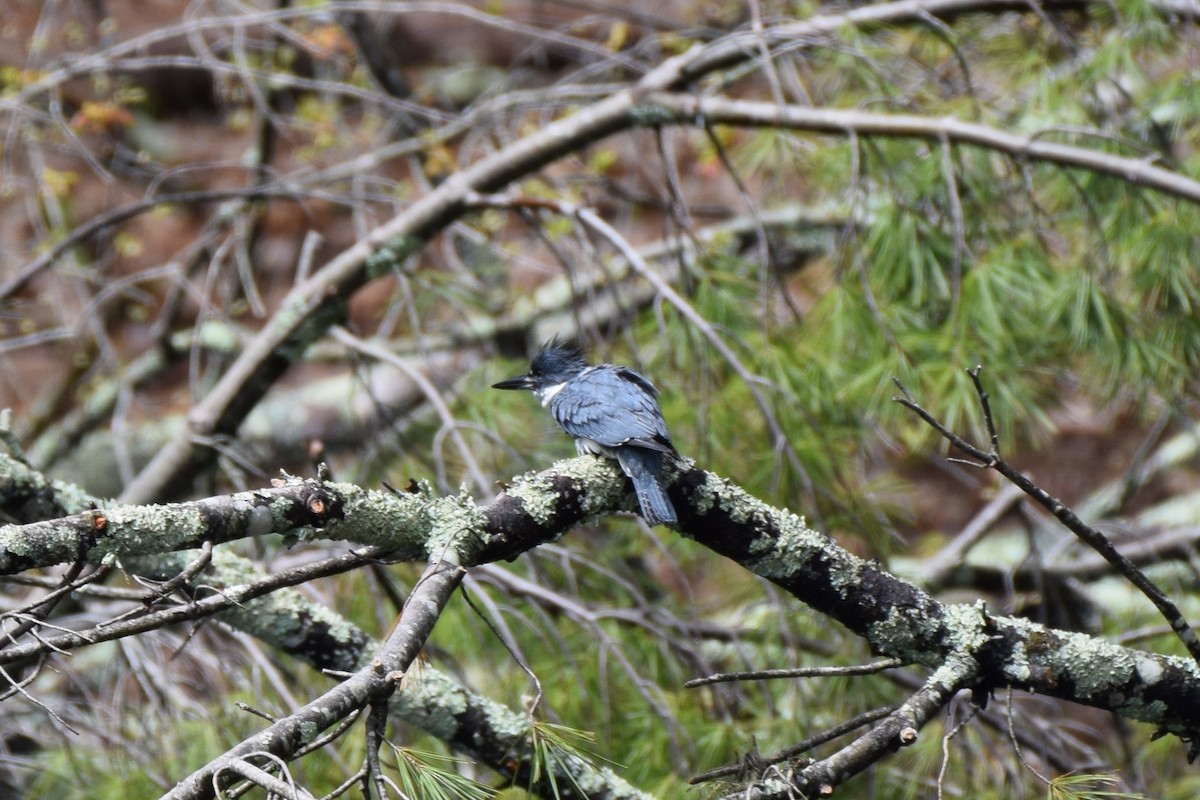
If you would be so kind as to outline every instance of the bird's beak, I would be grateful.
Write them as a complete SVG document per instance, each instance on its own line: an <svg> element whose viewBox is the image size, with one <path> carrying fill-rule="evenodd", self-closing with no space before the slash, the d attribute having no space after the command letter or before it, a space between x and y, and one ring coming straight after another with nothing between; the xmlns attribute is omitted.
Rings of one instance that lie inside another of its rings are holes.
<svg viewBox="0 0 1200 800"><path fill-rule="evenodd" d="M493 384L493 388L507 390L531 390L534 386L534 381L529 375L521 375Z"/></svg>

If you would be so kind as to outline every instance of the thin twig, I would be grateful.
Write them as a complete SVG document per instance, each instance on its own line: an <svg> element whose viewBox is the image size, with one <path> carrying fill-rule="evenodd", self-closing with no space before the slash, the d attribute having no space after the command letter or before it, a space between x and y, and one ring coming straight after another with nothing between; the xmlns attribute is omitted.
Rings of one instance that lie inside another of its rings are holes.
<svg viewBox="0 0 1200 800"><path fill-rule="evenodd" d="M897 704L878 708L865 712L787 748L768 758L758 757L758 762L765 766L776 764L795 757L816 747L840 737L860 727L873 723L894 713L901 707ZM737 763L724 765L689 778L688 783L694 785L719 778L732 776L744 772L746 766L740 759Z"/></svg>
<svg viewBox="0 0 1200 800"><path fill-rule="evenodd" d="M949 742L982 710L977 706L973 706L965 718L956 724L954 728L942 736L942 760L937 779L937 794L938 800L942 800L945 775L949 762Z"/></svg>
<svg viewBox="0 0 1200 800"><path fill-rule="evenodd" d="M281 588L308 582L316 578L341 573L358 567L387 552L379 548L368 548L360 553L352 552L266 576L253 582L228 588L218 594L188 603L171 607L123 622L104 621L90 628L78 631L69 631L55 637L30 644L14 644L0 651L0 665L12 663L53 650L60 652L90 644L122 638L182 622L202 619Z"/></svg>
<svg viewBox="0 0 1200 800"><path fill-rule="evenodd" d="M687 681L683 684L685 688L694 688L715 683L741 681L787 678L830 677L868 675L903 666L904 662L895 658L861 665L776 669L727 673L720 673Z"/></svg>
<svg viewBox="0 0 1200 800"><path fill-rule="evenodd" d="M1007 463L999 454L998 437L989 403L989 398L978 377L982 366L967 370L975 385L992 445L991 451L985 451L973 445L951 431L916 402L906 388L898 380L892 379L903 394L892 399L915 413L954 446L975 461L964 461L977 467L994 469L1043 506L1079 538L1096 551L1123 576L1141 591L1158 609L1194 659L1200 664L1200 641L1174 602L1130 560L1116 549L1112 542L1097 529L1085 523L1068 507Z"/></svg>
<svg viewBox="0 0 1200 800"><path fill-rule="evenodd" d="M476 615L485 624L522 670L529 678L535 688L536 693L533 699L526 704L526 711L532 720L543 697L543 689L541 681L532 669L498 629L491 619L475 603L464 584L459 587L460 594L468 606Z"/></svg>

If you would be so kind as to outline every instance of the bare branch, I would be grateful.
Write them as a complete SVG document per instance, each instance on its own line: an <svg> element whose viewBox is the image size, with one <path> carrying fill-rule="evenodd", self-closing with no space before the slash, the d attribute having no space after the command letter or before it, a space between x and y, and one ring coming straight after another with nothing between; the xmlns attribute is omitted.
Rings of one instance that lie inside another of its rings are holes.
<svg viewBox="0 0 1200 800"><path fill-rule="evenodd" d="M898 708L882 719L879 724L847 746L826 758L793 771L784 771L777 777L768 777L743 791L725 796L727 800L774 800L787 800L798 791L807 796L828 796L834 788L872 765L899 747L909 746L917 741L919 731L930 718L953 698L956 693L975 679L977 666L973 655L961 654L949 658L944 666L935 671L920 689Z"/></svg>
<svg viewBox="0 0 1200 800"><path fill-rule="evenodd" d="M720 682L819 677L833 677L877 674L882 671L905 665L899 659L888 659L887 660L861 665L760 670L715 674L685 682L684 688L694 688Z"/></svg>
<svg viewBox="0 0 1200 800"><path fill-rule="evenodd" d="M1200 639L1179 610L1178 606L1141 570L1115 547L1112 542L1097 529L1085 523L1068 507L1007 463L999 454L998 445L999 440L989 405L989 397L979 380L980 366L968 371L974 383L987 427L992 449L986 453L952 432L913 400L906 390L901 386L905 396L895 400L914 412L955 446L978 461L977 466L994 469L1049 511L1065 526L1100 555L1149 599L1163 616L1196 662L1200 665Z"/></svg>
<svg viewBox="0 0 1200 800"><path fill-rule="evenodd" d="M262 752L288 761L314 735L363 707L387 698L394 692L423 645L445 605L461 580L463 573L450 552L445 552L430 563L414 589L391 635L369 663L353 676L297 711L231 749L185 779L163 796L163 800L196 800L212 797L223 772L232 764L261 757Z"/></svg>
<svg viewBox="0 0 1200 800"><path fill-rule="evenodd" d="M1035 134L1018 134L954 118L875 113L853 109L818 108L672 93L649 93L640 99L649 108L666 113L673 124L692 124L697 117L721 124L760 127L786 127L843 136L849 135L911 138L973 145L1005 154L1013 158L1085 169L1200 204L1200 182L1178 172L1155 165L1152 159L1120 156L1092 148L1046 141Z"/></svg>

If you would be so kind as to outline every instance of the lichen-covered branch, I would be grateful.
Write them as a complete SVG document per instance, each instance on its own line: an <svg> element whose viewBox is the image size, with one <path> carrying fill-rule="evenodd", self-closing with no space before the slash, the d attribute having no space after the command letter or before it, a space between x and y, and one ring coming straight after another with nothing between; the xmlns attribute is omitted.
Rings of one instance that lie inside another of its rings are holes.
<svg viewBox="0 0 1200 800"><path fill-rule="evenodd" d="M216 593L119 623L102 625L98 630L44 634L31 644L11 643L0 652L0 663L10 664L56 649L73 649L166 625L210 616L318 669L352 673L380 646L370 635L334 611L287 587L323 574L339 573L381 555L379 550L344 555L272 575L225 548L215 548L211 562L195 580ZM646 796L610 770L565 753L552 764L541 766L540 783L531 781L533 756L527 742L531 719L473 691L429 663L390 702L391 713L445 741L451 748L470 755L513 781L545 796L576 797L592 800L648 800ZM0 452L0 512L29 523L47 514L66 515L100 503L68 483L53 481ZM121 560L126 569L147 579L166 580L178 574L195 558L193 550L129 556ZM355 521L365 506L351 502L346 531L370 519L380 522L374 513ZM575 795L574 786L585 789L585 795Z"/></svg>
<svg viewBox="0 0 1200 800"><path fill-rule="evenodd" d="M1016 617L993 616L981 605L943 604L922 590L849 553L823 534L809 528L801 517L760 502L726 480L694 468L678 476L671 491L684 534L734 560L865 638L874 652L939 669L952 654L971 653L979 662L975 693L981 699L998 688L1011 687L1108 710L1130 719L1145 722L1190 742L1200 735L1200 668L1188 658L1132 650L1089 635L1053 629Z"/></svg>
<svg viewBox="0 0 1200 800"><path fill-rule="evenodd" d="M64 481L52 480L6 453L0 452L0 517L18 523L31 523L79 513L99 505L99 501L75 485Z"/></svg>
<svg viewBox="0 0 1200 800"><path fill-rule="evenodd" d="M238 603L239 591L269 577L247 560L219 549L214 557L214 568L203 576L203 582L222 593L209 599L213 604L228 595L237 605L217 616L223 622L320 669L346 673L355 672L381 644L341 615L308 599L301 592L291 589L278 590L266 596ZM520 785L530 786L531 756L526 740L532 719L471 690L432 664L424 664L419 677L407 682L403 691L392 696L388 707L397 717L434 735L459 752L468 754ZM541 782L530 787L545 797L555 796L550 787L555 785L563 798L579 797L567 789L574 786L587 787L587 800L648 800L646 796L607 767L596 765L564 753L554 764L542 767ZM140 574L164 578L175 573L186 561L186 553L173 553L139 562Z"/></svg>
<svg viewBox="0 0 1200 800"><path fill-rule="evenodd" d="M384 546L406 558L421 558L430 529L429 497L418 494L396 495L380 491L368 491L352 485L290 479L278 486L184 503L156 506L114 505L46 521L0 527L0 574L14 574L27 569L77 561L100 563L112 559L195 548L204 542L219 543L275 533L299 536L321 529L321 536Z"/></svg>
<svg viewBox="0 0 1200 800"><path fill-rule="evenodd" d="M686 468L674 477L670 495L680 515L680 532L766 578L865 639L875 652L939 670L951 658L968 652L979 662L974 690L980 699L998 688L1011 687L1105 709L1191 741L1200 735L1200 669L1190 659L1134 650L1089 635L1053 629L1020 618L991 615L983 605L944 604L917 587L846 551L826 536L808 527L799 515L764 504L730 482L704 470ZM617 507L615 501L625 490L625 480L616 467L605 460L582 457L519 479L498 499L484 508L489 532L481 559L507 558L561 533L563 527Z"/></svg>
<svg viewBox="0 0 1200 800"><path fill-rule="evenodd" d="M1001 687L1013 687L1106 709L1191 740L1200 736L1200 669L1190 660L1124 648L1088 635L1052 629L1019 618L994 616L981 606L943 604L922 590L849 553L793 513L771 507L715 474L687 467L674 476L671 497L679 511L681 532L771 581L864 638L875 652L938 669L952 653L971 652L980 662L977 691L982 695ZM420 494L401 499L384 495L374 503L363 489L303 480L263 503L282 503L285 509L304 508L299 523L326 536L381 544L379 531L403 530L403 536L391 545L429 554L445 544L430 538L436 519L460 514L462 527L478 530L472 546L463 548L463 564L470 565L511 558L557 537L588 518L635 507L625 478L613 462L582 456L518 478L496 500L477 509L463 497L432 500ZM242 517L275 518L257 508L259 493L242 493ZM0 542L11 551L29 526L0 527ZM319 498L329 511L321 519L312 519L312 498ZM199 512L182 503L179 508L194 525ZM209 538L194 529L183 540L195 543ZM65 561L74 558L74 551L60 546ZM91 518L86 514L70 522L77 527ZM221 508L220 498L203 502ZM54 530L54 522L36 531ZM262 532L278 530L263 523ZM243 535L255 529L245 523ZM140 519L132 508L129 519Z"/></svg>

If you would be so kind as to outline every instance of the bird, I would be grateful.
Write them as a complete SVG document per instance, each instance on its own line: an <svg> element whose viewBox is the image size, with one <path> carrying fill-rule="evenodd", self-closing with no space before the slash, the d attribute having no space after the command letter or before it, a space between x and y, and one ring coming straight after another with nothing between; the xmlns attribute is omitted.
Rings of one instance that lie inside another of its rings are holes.
<svg viewBox="0 0 1200 800"><path fill-rule="evenodd" d="M495 383L492 388L508 390L530 390L547 407L560 428L574 439L578 454L591 454L615 459L633 484L644 520L652 526L662 523L675 524L679 518L666 492L664 475L665 459L676 460L680 457L671 440L658 401L659 392L649 380L628 367L610 364L589 366L581 349L555 337L541 346L532 358L528 373Z"/></svg>

